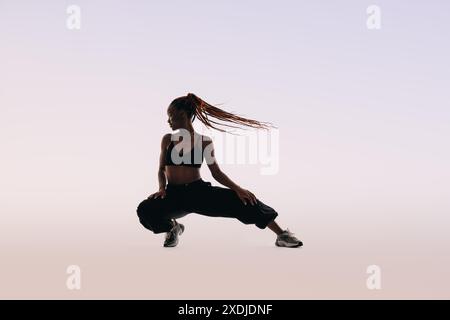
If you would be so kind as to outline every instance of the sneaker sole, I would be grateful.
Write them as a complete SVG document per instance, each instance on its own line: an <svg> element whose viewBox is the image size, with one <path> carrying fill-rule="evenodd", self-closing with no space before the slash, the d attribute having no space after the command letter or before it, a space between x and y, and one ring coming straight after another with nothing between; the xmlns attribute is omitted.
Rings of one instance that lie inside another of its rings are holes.
<svg viewBox="0 0 450 320"><path fill-rule="evenodd" d="M291 244L284 241L276 241L275 244L276 246L281 247L295 248L303 246L303 243L301 242L297 244Z"/></svg>
<svg viewBox="0 0 450 320"><path fill-rule="evenodd" d="M178 242L178 240L176 243L170 244L168 245L164 244L164 247L173 247L177 246Z"/></svg>

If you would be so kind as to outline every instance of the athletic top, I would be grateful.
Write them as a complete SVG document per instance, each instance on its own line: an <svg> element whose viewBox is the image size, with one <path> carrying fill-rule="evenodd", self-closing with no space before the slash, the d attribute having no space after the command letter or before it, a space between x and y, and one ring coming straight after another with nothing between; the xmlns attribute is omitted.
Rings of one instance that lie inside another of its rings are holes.
<svg viewBox="0 0 450 320"><path fill-rule="evenodd" d="M172 151L175 145L173 140L171 141L167 149L165 157L165 164L169 166L186 166L200 168L202 164L204 157L202 147L196 146L190 150L190 154L188 159L186 159L186 163L184 162L185 160L183 156L183 148L178 152L179 160L176 154L176 148L173 155L174 159L177 163L172 162Z"/></svg>

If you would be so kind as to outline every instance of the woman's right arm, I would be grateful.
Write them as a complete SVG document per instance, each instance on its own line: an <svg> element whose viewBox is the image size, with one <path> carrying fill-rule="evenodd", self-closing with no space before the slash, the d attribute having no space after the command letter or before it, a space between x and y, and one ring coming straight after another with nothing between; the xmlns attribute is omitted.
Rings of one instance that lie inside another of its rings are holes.
<svg viewBox="0 0 450 320"><path fill-rule="evenodd" d="M171 134L167 134L163 136L161 143L161 148L159 162L158 175L159 191L149 196L149 198L158 198L160 195L162 199L163 198L165 197L166 179L165 166L165 154L167 147L170 142L171 136Z"/></svg>
<svg viewBox="0 0 450 320"><path fill-rule="evenodd" d="M165 164L166 166L165 159L165 155L167 147L170 142L171 136L171 134L167 134L163 136L161 143L161 148L159 160L158 178L159 184L159 191L164 190L165 190L166 185L166 181Z"/></svg>

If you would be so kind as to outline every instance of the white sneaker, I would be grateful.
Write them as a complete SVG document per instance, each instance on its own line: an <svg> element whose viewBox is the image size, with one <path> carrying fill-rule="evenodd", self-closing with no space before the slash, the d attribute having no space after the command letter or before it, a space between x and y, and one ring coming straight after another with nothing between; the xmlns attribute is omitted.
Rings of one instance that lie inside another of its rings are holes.
<svg viewBox="0 0 450 320"><path fill-rule="evenodd" d="M175 247L178 243L179 241L178 236L182 234L183 233L185 228L183 224L176 223L176 224L170 231L166 233L166 238L164 243L164 247Z"/></svg>
<svg viewBox="0 0 450 320"><path fill-rule="evenodd" d="M276 240L275 245L279 247L286 247L293 248L302 246L303 244L300 240L295 237L293 233L288 230L290 229L287 229L278 235Z"/></svg>

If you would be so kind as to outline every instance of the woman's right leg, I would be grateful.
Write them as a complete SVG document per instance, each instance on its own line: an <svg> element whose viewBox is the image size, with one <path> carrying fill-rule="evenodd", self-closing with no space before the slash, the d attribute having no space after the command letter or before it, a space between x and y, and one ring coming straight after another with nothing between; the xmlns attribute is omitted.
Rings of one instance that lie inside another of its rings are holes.
<svg viewBox="0 0 450 320"><path fill-rule="evenodd" d="M147 199L141 202L137 208L137 213L142 226L156 234L170 231L174 225L173 220L175 218L179 218L189 213L184 211L177 206L177 201L171 197L167 196L163 199L159 198L153 199Z"/></svg>

